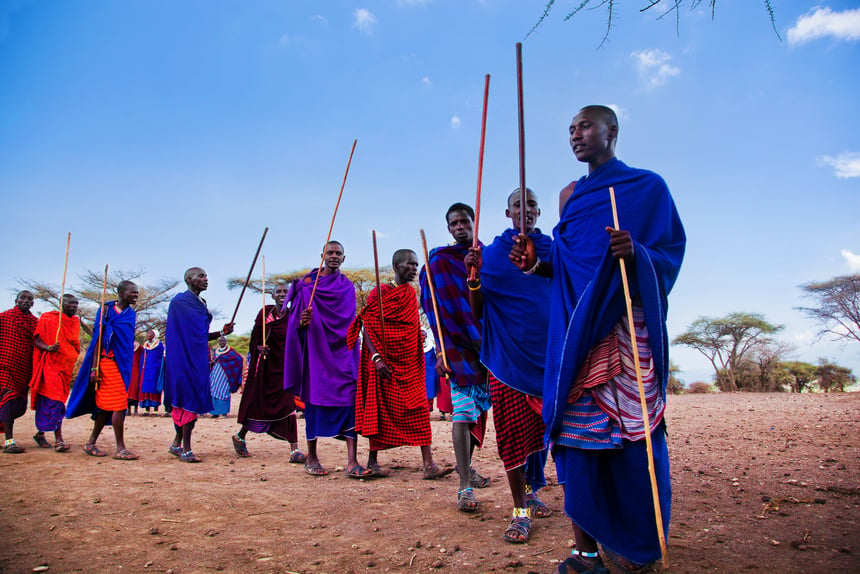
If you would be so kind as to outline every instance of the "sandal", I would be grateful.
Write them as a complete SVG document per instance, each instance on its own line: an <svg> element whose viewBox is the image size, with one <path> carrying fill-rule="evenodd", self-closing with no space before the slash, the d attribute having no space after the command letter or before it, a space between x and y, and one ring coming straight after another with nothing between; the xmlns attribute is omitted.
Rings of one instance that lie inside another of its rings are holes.
<svg viewBox="0 0 860 574"><path fill-rule="evenodd" d="M462 512L467 512L469 513L478 511L479 502L475 497L473 493L473 489L470 487L459 491L458 490L457 501L458 510Z"/></svg>
<svg viewBox="0 0 860 574"><path fill-rule="evenodd" d="M528 508L514 508L512 521L503 534L503 538L506 542L519 544L527 542L529 537L531 527L530 512Z"/></svg>
<svg viewBox="0 0 860 574"><path fill-rule="evenodd" d="M360 465L357 465L351 469L344 470L344 474L350 478L360 479L375 478L372 470L365 468Z"/></svg>
<svg viewBox="0 0 860 574"><path fill-rule="evenodd" d="M388 472L385 472L379 464L368 464L367 469L370 473L367 477L378 478L384 478L388 476Z"/></svg>
<svg viewBox="0 0 860 574"><path fill-rule="evenodd" d="M238 436L238 433L231 436L233 447L237 454L241 457L251 457L246 445L246 441Z"/></svg>
<svg viewBox="0 0 860 574"><path fill-rule="evenodd" d="M298 450L291 451L290 457L289 459L289 463L301 464L305 462L307 457L304 453L297 449Z"/></svg>
<svg viewBox="0 0 860 574"><path fill-rule="evenodd" d="M480 476L474 468L470 468L470 486L473 488L486 488L491 485L491 478ZM455 466L455 470L459 473L458 466Z"/></svg>
<svg viewBox="0 0 860 574"><path fill-rule="evenodd" d="M105 452L100 449L94 444L85 444L83 447L83 451L87 454L91 456L98 457L103 457L107 456Z"/></svg>
<svg viewBox="0 0 860 574"><path fill-rule="evenodd" d="M532 494L533 498L528 498L526 501L526 506L530 509L532 517L539 518L546 518L552 515L552 511L549 506L539 499L536 493Z"/></svg>
<svg viewBox="0 0 860 574"><path fill-rule="evenodd" d="M183 451L181 447L182 446L177 446L171 445L168 450L168 453L174 456L178 457L182 455Z"/></svg>
<svg viewBox="0 0 860 574"><path fill-rule="evenodd" d="M454 472L454 469L450 467L444 468L444 469L434 462L431 465L424 467L423 474L423 480L433 480L441 478L446 476Z"/></svg>
<svg viewBox="0 0 860 574"><path fill-rule="evenodd" d="M574 572L586 574L609 574L610 571L606 568L602 560L597 552L593 553L585 553L574 549L571 556L559 565L558 570L558 574L568 574L571 569ZM596 557L591 554L595 554L598 561L595 565L589 567L586 563L582 562L578 557L581 556L589 558Z"/></svg>
<svg viewBox="0 0 860 574"><path fill-rule="evenodd" d="M117 460L135 460L139 459L139 456L133 453L126 448L116 452L113 458Z"/></svg>
<svg viewBox="0 0 860 574"><path fill-rule="evenodd" d="M325 476L330 473L325 469L322 466L319 462L311 464L306 463L304 466L306 473L312 476Z"/></svg>
<svg viewBox="0 0 860 574"><path fill-rule="evenodd" d="M179 457L182 462L193 463L199 463L203 460L197 457L191 450L183 452Z"/></svg>
<svg viewBox="0 0 860 574"><path fill-rule="evenodd" d="M34 440L40 448L51 448L51 446L45 438L44 433L37 433L33 437Z"/></svg>
<svg viewBox="0 0 860 574"><path fill-rule="evenodd" d="M62 453L68 452L70 450L70 446L64 441L59 441L55 443L54 448L55 452Z"/></svg>
<svg viewBox="0 0 860 574"><path fill-rule="evenodd" d="M4 453L17 454L25 452L26 449L15 442L14 439L9 439L12 441L6 443L3 450Z"/></svg>

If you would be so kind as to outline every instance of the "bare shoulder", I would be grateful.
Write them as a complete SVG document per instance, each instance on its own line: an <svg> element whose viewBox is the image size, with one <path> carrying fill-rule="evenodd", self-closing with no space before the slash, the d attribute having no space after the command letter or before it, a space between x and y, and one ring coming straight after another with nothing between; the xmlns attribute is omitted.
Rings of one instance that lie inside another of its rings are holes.
<svg viewBox="0 0 860 574"><path fill-rule="evenodd" d="M562 189L559 194L559 214L560 216L566 203L570 197L573 193L577 181L573 181Z"/></svg>

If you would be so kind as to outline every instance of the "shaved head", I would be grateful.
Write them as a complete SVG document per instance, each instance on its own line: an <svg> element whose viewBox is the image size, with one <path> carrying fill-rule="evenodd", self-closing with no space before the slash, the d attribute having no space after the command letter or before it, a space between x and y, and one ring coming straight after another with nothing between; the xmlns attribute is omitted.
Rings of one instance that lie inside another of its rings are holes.
<svg viewBox="0 0 860 574"><path fill-rule="evenodd" d="M399 249L395 251L392 257L392 266L395 267L408 259L410 255L415 255L417 258L417 254L413 250L407 249Z"/></svg>
<svg viewBox="0 0 860 574"><path fill-rule="evenodd" d="M197 267L193 267L186 270L184 274L184 281L186 284L190 282L191 278L199 272L204 270L201 268Z"/></svg>
<svg viewBox="0 0 860 574"><path fill-rule="evenodd" d="M607 126L611 127L613 126L617 128L619 126L617 116L613 109L607 106L599 105L591 105L583 107L579 113L586 112L591 115L596 114Z"/></svg>

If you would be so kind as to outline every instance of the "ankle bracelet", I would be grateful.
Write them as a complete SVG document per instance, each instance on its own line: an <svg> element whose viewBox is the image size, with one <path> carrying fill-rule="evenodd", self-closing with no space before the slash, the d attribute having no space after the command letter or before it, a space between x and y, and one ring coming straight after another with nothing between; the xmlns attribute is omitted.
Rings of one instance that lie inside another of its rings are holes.
<svg viewBox="0 0 860 574"><path fill-rule="evenodd" d="M527 508L518 508L516 507L513 509L512 516L513 519L522 518L530 519L531 515L530 508L526 507Z"/></svg>
<svg viewBox="0 0 860 574"><path fill-rule="evenodd" d="M594 559L599 558L599 551L591 552L587 552L581 551L577 549L573 549L571 553L575 556L580 556L586 558L590 558Z"/></svg>

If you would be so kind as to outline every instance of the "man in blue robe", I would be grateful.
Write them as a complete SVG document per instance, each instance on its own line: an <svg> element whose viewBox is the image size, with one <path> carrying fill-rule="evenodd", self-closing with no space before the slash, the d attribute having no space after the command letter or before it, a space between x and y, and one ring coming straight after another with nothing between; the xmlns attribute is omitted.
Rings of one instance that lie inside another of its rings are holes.
<svg viewBox="0 0 860 574"><path fill-rule="evenodd" d="M113 426L116 443L115 459L122 460L137 460L138 456L127 449L124 442L124 424L127 402L127 390L131 380L136 322L136 314L133 308L139 297L139 290L135 283L122 280L117 287L118 300L107 303L97 311L94 321L93 336L71 392L65 417L69 419L86 414L91 414L94 420L93 430L82 450L90 456L102 457L107 455L95 444L105 425L109 423Z"/></svg>
<svg viewBox="0 0 860 574"><path fill-rule="evenodd" d="M552 512L538 497L536 492L546 485L544 473L547 451L543 440L545 428L541 418L545 352L549 313L550 283L548 278L522 273L508 258L515 239L520 234L521 214L525 211L525 231L536 246L536 253L546 259L550 256L551 238L535 227L540 213L537 196L531 189L527 189L525 204L519 187L508 196L506 214L513 224L485 247L471 248L464 261L468 271L475 269L476 280L468 283L470 303L474 314L482 321L481 361L490 372L489 384L498 449L507 477L514 504L511 523L502 538L511 543L525 543L529 537L532 518L546 518Z"/></svg>
<svg viewBox="0 0 860 574"><path fill-rule="evenodd" d="M551 277L551 308L545 369L543 414L559 477L565 488L565 510L572 520L576 546L572 556L559 567L560 572L607 572L597 546L625 566L645 565L660 558L661 553L649 479L645 432L651 435L664 534L667 538L671 504L671 489L664 414L668 375L667 296L675 282L683 259L686 237L673 200L663 179L653 172L628 167L614 156L619 124L615 113L606 106L589 106L579 111L570 125L570 144L577 159L589 165L588 175L565 187L560 194L560 222L556 225L550 261L540 260L527 236L520 235L509 256L525 272ZM633 314L651 429L644 428L633 365L628 321L618 259L626 261L633 303ZM609 187L616 191L620 230L614 227Z"/></svg>
<svg viewBox="0 0 860 574"><path fill-rule="evenodd" d="M191 446L191 435L198 416L213 410L209 379L209 350L208 341L233 332L233 323L226 323L221 331L209 332L212 315L208 310L205 300L200 295L208 286L208 277L205 271L197 266L186 270L184 277L188 290L175 296L169 305L166 326L166 351L164 363L164 383L165 405L170 405L176 435L168 451L185 462L200 462L193 452Z"/></svg>

